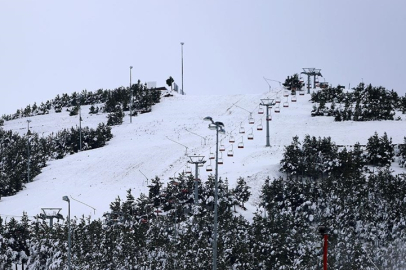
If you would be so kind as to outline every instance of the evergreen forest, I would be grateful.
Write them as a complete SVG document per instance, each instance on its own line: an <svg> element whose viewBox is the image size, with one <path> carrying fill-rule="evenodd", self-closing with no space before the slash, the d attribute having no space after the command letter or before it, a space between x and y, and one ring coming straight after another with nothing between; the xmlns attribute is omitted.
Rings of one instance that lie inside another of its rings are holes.
<svg viewBox="0 0 406 270"><path fill-rule="evenodd" d="M286 146L280 165L280 171L285 175L275 179L265 178L259 201L252 220L246 219L244 203L249 200L251 193L244 178L238 178L236 187L230 188L227 179L219 178L218 269L322 269L322 237L318 231L320 225L326 226L328 236L328 264L330 269L404 269L406 265L406 174L392 171L390 165L396 162L405 164L406 150L403 146L395 148L386 134L375 134L370 137L366 146L354 145L348 148L336 145L330 138L319 138L307 136L301 141L298 137L294 137L291 144ZM110 204L110 210L102 219L94 220L84 216L71 219L72 247L72 269L211 269L212 261L214 177L210 176L202 181L195 181L193 176L181 173L165 185L157 176L148 183L149 192L135 198L128 189L126 199L118 198ZM6 270L14 263L24 264L27 269L67 269L68 227L66 219L61 219L51 227L48 220L42 220L40 216L34 218L23 215L21 219L0 220L0 266ZM195 183L198 187L198 201L194 199Z"/></svg>

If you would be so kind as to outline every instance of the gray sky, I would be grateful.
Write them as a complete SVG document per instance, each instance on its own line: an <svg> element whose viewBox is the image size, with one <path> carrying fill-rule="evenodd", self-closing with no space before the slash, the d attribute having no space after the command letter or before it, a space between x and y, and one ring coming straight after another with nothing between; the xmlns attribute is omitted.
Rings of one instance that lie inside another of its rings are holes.
<svg viewBox="0 0 406 270"><path fill-rule="evenodd" d="M154 0L143 1L129 0L110 1L100 0L38 1L0 0L0 114L13 113L16 109L53 98L58 94L84 90L110 89L129 85L129 65L133 66L133 81L156 81L162 86L170 75L181 86L181 41L185 42L184 49L184 90L189 95L239 93L261 93L269 89L262 77L282 81L289 75L302 71L303 67L321 68L326 81L335 85L340 84L352 87L362 81L394 90L403 95L406 91L403 85L406 59L406 0L342 0L338 1L314 0L303 1L241 0L206 0L202 1Z"/></svg>

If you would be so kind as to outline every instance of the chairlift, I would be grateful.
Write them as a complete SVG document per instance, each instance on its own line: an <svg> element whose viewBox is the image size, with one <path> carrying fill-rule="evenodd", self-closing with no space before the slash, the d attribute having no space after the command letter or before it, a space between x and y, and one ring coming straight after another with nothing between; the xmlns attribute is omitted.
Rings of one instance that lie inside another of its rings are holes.
<svg viewBox="0 0 406 270"><path fill-rule="evenodd" d="M212 170L211 161L209 162L211 163L206 166L206 170L207 172L211 172Z"/></svg>
<svg viewBox="0 0 406 270"><path fill-rule="evenodd" d="M191 174L192 172L192 170L190 166L187 166L185 172L187 174Z"/></svg>
<svg viewBox="0 0 406 270"><path fill-rule="evenodd" d="M274 112L276 113L280 113L280 108L279 107L275 107Z"/></svg>
<svg viewBox="0 0 406 270"><path fill-rule="evenodd" d="M259 107L258 112L258 114L264 114L264 108L263 107Z"/></svg>
<svg viewBox="0 0 406 270"><path fill-rule="evenodd" d="M247 135L249 136L247 136L248 140L253 140L254 138L253 130L251 128L251 132Z"/></svg>
<svg viewBox="0 0 406 270"><path fill-rule="evenodd" d="M219 151L225 151L225 146L222 142L222 141L221 139L220 144Z"/></svg>
<svg viewBox="0 0 406 270"><path fill-rule="evenodd" d="M257 130L261 131L262 129L263 131L262 120L261 118L260 122L257 127Z"/></svg>
<svg viewBox="0 0 406 270"><path fill-rule="evenodd" d="M283 107L289 107L288 99L285 100L287 101L283 103Z"/></svg>
<svg viewBox="0 0 406 270"><path fill-rule="evenodd" d="M281 103L281 98L280 97L276 97L275 102L276 103Z"/></svg>
<svg viewBox="0 0 406 270"><path fill-rule="evenodd" d="M299 95L305 95L305 91L304 90L300 90L299 93Z"/></svg>
<svg viewBox="0 0 406 270"><path fill-rule="evenodd" d="M223 163L222 152L220 152L220 157L218 158L218 162L216 162L220 165L224 164Z"/></svg>
<svg viewBox="0 0 406 270"><path fill-rule="evenodd" d="M243 138L241 135L241 142L237 145L239 146L237 147L241 149L244 148Z"/></svg>
<svg viewBox="0 0 406 270"><path fill-rule="evenodd" d="M229 142L230 143L234 143L235 141L235 139L233 135L230 135Z"/></svg>
<svg viewBox="0 0 406 270"><path fill-rule="evenodd" d="M242 122L239 129L239 133L241 134L245 134L245 129L242 125Z"/></svg>
<svg viewBox="0 0 406 270"><path fill-rule="evenodd" d="M289 91L287 90L285 90L283 94L284 97L288 97L289 95Z"/></svg>
<svg viewBox="0 0 406 270"><path fill-rule="evenodd" d="M211 151L211 147L210 150L209 159L215 159L215 154Z"/></svg>
<svg viewBox="0 0 406 270"><path fill-rule="evenodd" d="M254 124L255 122L254 118L252 117L252 113L250 113L249 122L249 124Z"/></svg>
<svg viewBox="0 0 406 270"><path fill-rule="evenodd" d="M204 164L202 163L198 163L198 167L203 167Z"/></svg>
<svg viewBox="0 0 406 270"><path fill-rule="evenodd" d="M297 102L297 98L295 94L293 97L292 95L291 102Z"/></svg>
<svg viewBox="0 0 406 270"><path fill-rule="evenodd" d="M228 151L227 156L229 157L233 157L233 145L231 145L231 150Z"/></svg>
<svg viewBox="0 0 406 270"><path fill-rule="evenodd" d="M266 121L271 121L272 120L272 116L269 112L269 114L266 119Z"/></svg>

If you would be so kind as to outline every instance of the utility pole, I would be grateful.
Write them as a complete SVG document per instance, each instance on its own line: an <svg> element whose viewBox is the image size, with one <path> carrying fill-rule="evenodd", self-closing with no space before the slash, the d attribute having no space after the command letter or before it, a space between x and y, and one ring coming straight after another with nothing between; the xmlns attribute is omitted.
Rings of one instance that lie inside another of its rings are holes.
<svg viewBox="0 0 406 270"><path fill-rule="evenodd" d="M270 147L269 123L269 108L273 108L271 107L275 105L274 99L261 99L261 101L260 105L262 106L266 106L266 121L267 125L266 140L266 147Z"/></svg>

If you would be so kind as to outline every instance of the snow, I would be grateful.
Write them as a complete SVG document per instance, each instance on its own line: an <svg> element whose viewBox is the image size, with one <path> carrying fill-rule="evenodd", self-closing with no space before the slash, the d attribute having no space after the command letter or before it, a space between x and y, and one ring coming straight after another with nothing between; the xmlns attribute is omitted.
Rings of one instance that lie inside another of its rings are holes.
<svg viewBox="0 0 406 270"><path fill-rule="evenodd" d="M376 130L381 137L385 131L395 144L403 143L406 127L405 115L400 115L403 121L347 122L334 122L333 117L311 117L312 104L309 95L297 96L297 102L290 102L288 109L282 106L286 98L282 97L281 112L276 114L272 108L272 121L269 122L271 147L266 147L266 114L257 114L261 98L275 98L276 92L268 92L261 94L203 96L186 96L176 95L162 99L160 103L154 106L152 112L134 117L131 125L127 115L122 125L113 127L112 132L114 137L105 147L68 156L60 160L50 161L37 177L15 196L3 197L0 203L0 213L1 217L20 216L25 212L31 217L41 213L41 208L46 207L62 208L61 215L67 216L68 206L61 198L66 195L71 197L71 217L89 216L98 219L109 209L109 204L118 196L125 200L126 190L131 189L135 198L141 193L148 193L147 181L143 173L150 179L158 176L165 184L172 177L185 170L189 159L187 155L204 155L208 161L210 150L215 151L215 131L208 130L208 122L202 121L207 115L225 124L226 135L219 135L219 139L224 143L226 150L223 154L224 165L219 165L219 177L228 179L230 186L235 187L238 177L244 177L252 192L251 200L246 203L247 211L238 211L250 220L256 210L261 187L267 177L273 178L280 176L279 165L285 146L291 143L293 136L298 135L301 142L306 134L318 137L330 136L337 145L365 144ZM67 111L58 114L51 111L49 115L31 117L30 129L44 136L79 124L79 116L69 116ZM106 114L88 115L89 106L82 106L82 127L87 126L95 129L100 122L107 122ZM14 131L24 135L27 131L27 118L5 122L4 129ZM227 152L232 146L228 141L231 133L236 139L233 147L234 157L228 157ZM207 179L209 173L202 167L199 172L201 180ZM248 124L248 110L256 121L254 125ZM259 131L255 128L262 120L263 130ZM247 135L253 131L254 140L247 140ZM246 134L238 134L240 126L245 128ZM236 147L242 140L244 144L244 149Z"/></svg>

